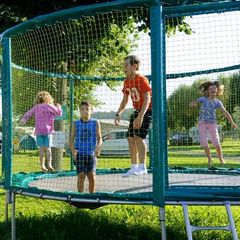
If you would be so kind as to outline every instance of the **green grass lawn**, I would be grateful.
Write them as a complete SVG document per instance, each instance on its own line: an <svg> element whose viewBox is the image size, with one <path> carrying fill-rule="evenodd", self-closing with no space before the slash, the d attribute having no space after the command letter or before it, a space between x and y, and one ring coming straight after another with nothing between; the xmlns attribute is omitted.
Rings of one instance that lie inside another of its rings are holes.
<svg viewBox="0 0 240 240"><path fill-rule="evenodd" d="M197 168L207 167L207 160L201 147L197 145L193 146L168 146L168 163L169 167L180 166L190 167ZM38 156L38 151L27 151L14 154L12 166L13 166L13 172L34 172L40 170ZM226 162L225 167L230 168L236 168L240 167L240 145L239 141L234 141L230 139L225 139L222 145L223 152ZM117 168L126 168L130 166L130 160L129 156L100 156L98 159L98 168L104 169ZM62 170L70 170L70 157L64 157L61 163ZM219 162L216 156L214 147L211 145L211 150L213 157L214 166L220 166ZM149 165L149 155L147 159Z"/></svg>
<svg viewBox="0 0 240 240"><path fill-rule="evenodd" d="M161 239L160 224L158 218L159 207L149 206L115 205L108 205L94 210L82 209L78 209L66 203L21 196L18 195L16 199L16 224L17 240L41 239L48 240L63 240L67 239L72 240L78 239L127 240L156 240ZM227 218L223 207L190 207L189 211L192 224L209 226L214 225L218 226L227 224ZM177 206L166 206L166 213L167 235L169 240L187 240L183 215L181 207ZM230 240L231 236L229 232L221 231L200 231L193 234L195 240ZM4 191L0 189L0 232L1 240L10 240L10 223L5 223L4 218ZM233 207L233 212L237 227L238 233L240 236L240 219L238 207Z"/></svg>

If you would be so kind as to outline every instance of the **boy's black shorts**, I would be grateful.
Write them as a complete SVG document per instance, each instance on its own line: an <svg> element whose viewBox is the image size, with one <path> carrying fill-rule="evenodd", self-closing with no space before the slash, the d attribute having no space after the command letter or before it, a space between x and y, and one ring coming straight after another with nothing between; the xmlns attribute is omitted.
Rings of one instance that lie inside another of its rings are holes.
<svg viewBox="0 0 240 240"><path fill-rule="evenodd" d="M140 112L136 110L133 114L131 114L130 118L130 122L127 134L127 137L134 137L134 135L143 138L141 139L145 139L149 132L150 125L152 121L152 110L147 110L147 111L144 116L143 120L142 125L139 129L134 129L133 127L133 123L134 121L137 117L139 113Z"/></svg>
<svg viewBox="0 0 240 240"><path fill-rule="evenodd" d="M84 172L84 173L95 172L96 172L96 166L97 158L95 156L89 155L81 155L77 154L76 156L75 167L76 165L77 174Z"/></svg>

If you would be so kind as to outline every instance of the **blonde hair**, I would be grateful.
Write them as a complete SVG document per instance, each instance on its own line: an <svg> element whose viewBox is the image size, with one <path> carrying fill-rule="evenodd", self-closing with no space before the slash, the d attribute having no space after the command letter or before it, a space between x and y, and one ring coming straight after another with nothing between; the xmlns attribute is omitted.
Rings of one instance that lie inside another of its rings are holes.
<svg viewBox="0 0 240 240"><path fill-rule="evenodd" d="M40 91L39 93L38 91L36 98L35 97L35 102L36 104L45 103L53 103L53 99L49 92L45 91Z"/></svg>

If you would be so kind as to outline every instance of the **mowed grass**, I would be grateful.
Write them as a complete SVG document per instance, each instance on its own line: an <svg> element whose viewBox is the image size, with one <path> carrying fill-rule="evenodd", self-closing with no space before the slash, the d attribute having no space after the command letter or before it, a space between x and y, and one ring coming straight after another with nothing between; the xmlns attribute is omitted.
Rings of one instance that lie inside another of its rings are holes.
<svg viewBox="0 0 240 240"><path fill-rule="evenodd" d="M159 213L159 208L154 206L111 205L109 205L94 210L84 209L78 209L64 202L45 200L16 195L16 224L17 240L37 239L50 240L59 239L57 240L93 239L116 240L114 239L131 240L153 240L161 239L160 225L158 217ZM192 167L196 168L203 167L207 167L207 161L202 149L198 146L169 146L168 152L169 162L169 167L180 166ZM223 207L190 207L190 216L192 225L216 226L228 224L226 212ZM187 239L183 215L182 208L178 206L166 206L167 236L169 240L183 240ZM13 167L13 172L24 172L39 171L38 151L30 151L14 154ZM223 151L226 161L226 167L231 167L238 168L240 156L240 144L231 140L227 140L223 142ZM125 168L129 167L130 161L129 157L107 157L101 156L98 160L98 168ZM220 231L198 231L193 234L194 239L203 240L232 240L230 232ZM5 194L4 190L0 190L0 240L10 240L10 223L5 223L4 218ZM233 213L237 228L238 235L240 236L240 207L233 207ZM69 157L64 157L61 164L63 170L70 170L70 161ZM218 167L218 160L214 154L215 150L212 147L212 152L214 156L214 164Z"/></svg>
<svg viewBox="0 0 240 240"><path fill-rule="evenodd" d="M152 206L114 205L108 205L94 210L84 209L78 209L66 203L39 199L17 195L16 202L16 230L17 240L43 240L66 240L84 239L117 240L157 240L161 239L160 224L158 218L159 208ZM228 224L226 212L223 207L190 207L189 211L192 224L208 226L212 225L219 226ZM167 236L169 240L187 240L182 208L178 206L166 206L166 214ZM230 233L225 231L198 231L193 234L195 240L228 240L232 239ZM1 240L9 240L11 231L10 226L10 222L6 223L4 220L4 200L5 195L3 190L0 190L0 232ZM238 235L240 233L240 216L238 207L233 207L233 213L237 228Z"/></svg>
<svg viewBox="0 0 240 240"><path fill-rule="evenodd" d="M168 164L169 168L177 166L197 168L202 168L207 167L207 160L205 156L204 151L198 144L193 146L168 146ZM38 150L34 151L28 151L24 152L22 151L13 155L13 161L12 165L14 173L19 172L31 172L40 171L39 159L38 154ZM223 153L226 161L225 168L240 168L240 141L234 141L231 139L225 139L222 145ZM130 167L130 160L129 156L98 156L98 162L97 167L100 169L122 168L126 168ZM71 170L70 157L68 156L62 158L61 165L61 170ZM216 152L214 147L210 145L213 158L213 162L216 167L220 166L219 161L216 155ZM147 158L147 164L150 165L149 155Z"/></svg>

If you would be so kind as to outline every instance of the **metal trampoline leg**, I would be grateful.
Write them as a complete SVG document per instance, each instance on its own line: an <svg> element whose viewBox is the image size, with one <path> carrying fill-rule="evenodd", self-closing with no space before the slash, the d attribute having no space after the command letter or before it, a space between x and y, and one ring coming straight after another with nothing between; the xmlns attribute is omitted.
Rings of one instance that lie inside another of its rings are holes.
<svg viewBox="0 0 240 240"><path fill-rule="evenodd" d="M11 198L10 191L6 191L5 194L5 222L7 222L9 217L9 208L8 207L11 202Z"/></svg>
<svg viewBox="0 0 240 240"><path fill-rule="evenodd" d="M224 202L224 203L227 213L229 221L229 225L231 229L230 231L231 231L233 238L233 240L238 240L237 232L236 229L234 220L232 214L230 204L230 202Z"/></svg>
<svg viewBox="0 0 240 240"><path fill-rule="evenodd" d="M161 226L161 236L162 238L160 239L164 240L167 240L166 231L166 224L165 213L165 209L164 207L160 207L159 214L159 218Z"/></svg>
<svg viewBox="0 0 240 240"><path fill-rule="evenodd" d="M15 211L15 194L14 192L10 192L11 196L12 211L11 222L11 240L16 240L16 226Z"/></svg>
<svg viewBox="0 0 240 240"><path fill-rule="evenodd" d="M184 202L182 202L183 212L184 210L184 216L186 227L187 234L188 240L193 240L192 235L192 230L189 217L188 208L187 204Z"/></svg>

